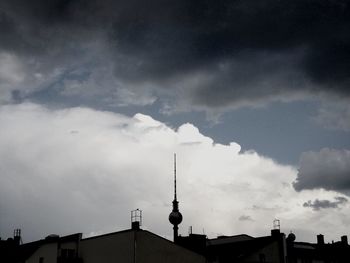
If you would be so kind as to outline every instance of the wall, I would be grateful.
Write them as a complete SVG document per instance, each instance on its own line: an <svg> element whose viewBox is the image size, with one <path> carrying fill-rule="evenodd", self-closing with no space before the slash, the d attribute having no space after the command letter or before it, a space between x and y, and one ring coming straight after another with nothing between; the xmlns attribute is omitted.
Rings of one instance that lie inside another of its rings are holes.
<svg viewBox="0 0 350 263"><path fill-rule="evenodd" d="M176 245L172 242L150 232L142 230L138 231L128 230L90 238L82 239L79 244L79 257L86 263L115 263L119 262L126 263L187 263L204 263L206 258L182 247ZM48 243L41 246L25 263L40 263L40 257L44 258L43 263L57 263L58 243ZM68 241L60 243L61 249L69 248L76 249L76 243Z"/></svg>
<svg viewBox="0 0 350 263"><path fill-rule="evenodd" d="M245 262L261 262L260 260L260 256L261 254L265 256L265 258L266 262L277 263L281 263L280 258L280 254L278 241L275 241L260 249L245 259Z"/></svg>
<svg viewBox="0 0 350 263"><path fill-rule="evenodd" d="M80 245L80 257L83 259L84 263L104 263L115 262L132 263L133 261L134 250L133 249L133 237L134 231L126 231L124 232L119 232L85 239L81 240Z"/></svg>
<svg viewBox="0 0 350 263"><path fill-rule="evenodd" d="M169 241L150 232L146 231L138 231L136 238L136 259L135 263L146 263L150 262L171 263L200 263L205 262L205 258L202 256L191 251L176 245Z"/></svg>
<svg viewBox="0 0 350 263"><path fill-rule="evenodd" d="M57 261L57 243L50 243L46 244L43 244L38 250L34 252L34 254L29 257L25 262L28 263L39 263L40 261L40 257L43 257L43 263L56 263Z"/></svg>

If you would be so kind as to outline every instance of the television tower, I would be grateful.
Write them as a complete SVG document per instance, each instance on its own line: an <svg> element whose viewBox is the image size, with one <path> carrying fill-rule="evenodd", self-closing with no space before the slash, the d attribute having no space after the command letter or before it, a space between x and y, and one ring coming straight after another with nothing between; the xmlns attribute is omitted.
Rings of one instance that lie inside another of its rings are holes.
<svg viewBox="0 0 350 263"><path fill-rule="evenodd" d="M183 218L181 213L179 211L177 198L176 185L176 154L174 154L174 199L172 203L173 204L173 208L171 213L169 215L169 220L170 222L173 226L173 239L175 243L176 243L178 236L178 226L182 221Z"/></svg>

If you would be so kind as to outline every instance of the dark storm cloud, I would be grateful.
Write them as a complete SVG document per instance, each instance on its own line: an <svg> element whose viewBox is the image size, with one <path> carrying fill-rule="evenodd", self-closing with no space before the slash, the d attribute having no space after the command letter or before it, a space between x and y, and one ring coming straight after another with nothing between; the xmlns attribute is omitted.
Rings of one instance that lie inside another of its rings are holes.
<svg viewBox="0 0 350 263"><path fill-rule="evenodd" d="M0 27L2 31L0 46L3 50L46 56L51 56L52 50L68 57L79 51L79 46L86 42L101 41L105 43L107 48L98 52L108 52L116 78L133 85L137 90L142 88L145 81L149 82L160 91L173 92L169 89L183 88L190 103L198 106L221 107L236 105L252 105L257 102L269 100L287 100L306 92L319 94L328 93L349 96L350 38L348 31L350 24L350 10L348 2L344 0L287 0L185 1L100 1L60 0L48 1L41 0L29 1L13 0L0 3ZM57 63L50 58L43 63Z"/></svg>
<svg viewBox="0 0 350 263"><path fill-rule="evenodd" d="M313 201L309 200L309 201L304 203L303 206L304 207L309 207L316 211L319 211L320 209L333 208L338 208L340 204L341 205L349 201L346 198L342 197L335 197L335 201L325 200L321 200L317 199Z"/></svg>
<svg viewBox="0 0 350 263"><path fill-rule="evenodd" d="M322 188L328 190L332 190L344 193L345 194L350 195L350 151L346 150L336 150L325 148L317 152L306 152L301 155L300 162L300 166L297 178L293 185L296 190L299 191L306 189L313 189Z"/></svg>

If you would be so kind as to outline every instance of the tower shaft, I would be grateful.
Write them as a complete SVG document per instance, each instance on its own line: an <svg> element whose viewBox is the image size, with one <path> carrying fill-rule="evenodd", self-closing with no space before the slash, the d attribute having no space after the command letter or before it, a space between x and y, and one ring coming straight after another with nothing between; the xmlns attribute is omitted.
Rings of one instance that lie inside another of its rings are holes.
<svg viewBox="0 0 350 263"><path fill-rule="evenodd" d="M177 200L177 196L176 185L176 153L174 153L174 200Z"/></svg>

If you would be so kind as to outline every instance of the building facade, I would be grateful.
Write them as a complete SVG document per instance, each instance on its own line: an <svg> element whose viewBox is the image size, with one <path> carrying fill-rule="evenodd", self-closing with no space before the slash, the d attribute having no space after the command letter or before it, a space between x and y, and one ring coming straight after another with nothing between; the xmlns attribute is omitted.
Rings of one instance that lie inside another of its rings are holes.
<svg viewBox="0 0 350 263"><path fill-rule="evenodd" d="M108 263L112 262L135 263L159 262L172 263L202 263L206 262L205 257L148 231L140 229L132 229L88 238L83 238L80 233L62 237L55 235L50 235L44 239L24 244L11 244L11 251L8 250L9 246L5 246L5 242L0 245L0 262L7 263Z"/></svg>

